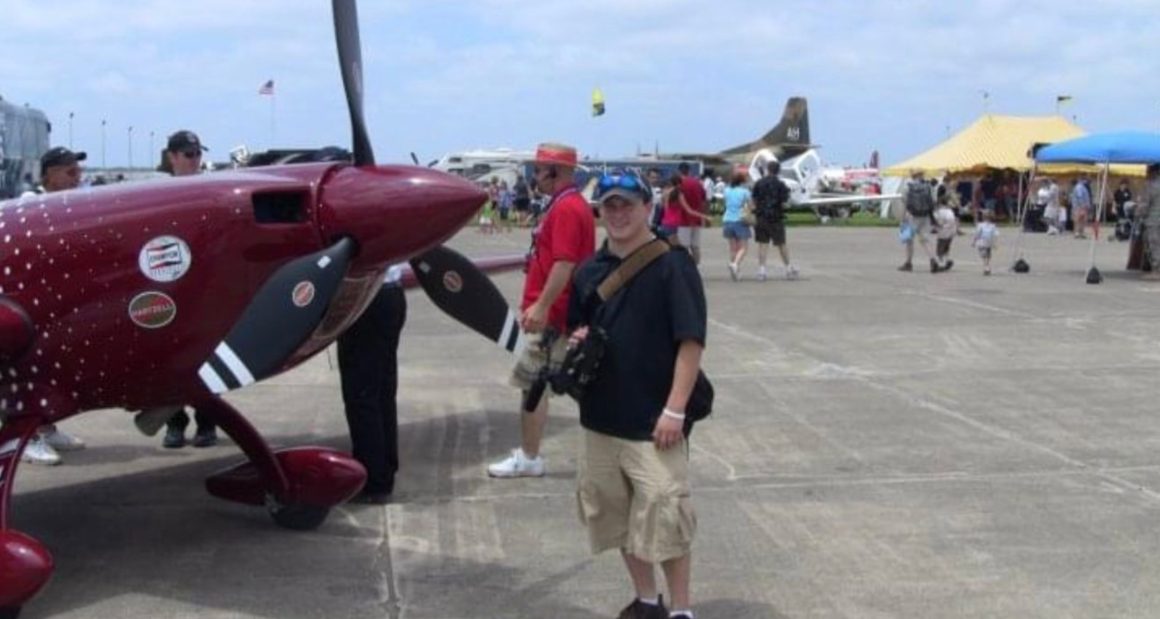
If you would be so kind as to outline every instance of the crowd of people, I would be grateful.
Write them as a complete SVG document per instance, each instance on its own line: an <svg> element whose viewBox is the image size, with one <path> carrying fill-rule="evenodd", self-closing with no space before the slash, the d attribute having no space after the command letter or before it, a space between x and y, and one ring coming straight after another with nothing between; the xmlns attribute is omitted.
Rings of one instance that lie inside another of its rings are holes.
<svg viewBox="0 0 1160 619"><path fill-rule="evenodd" d="M520 445L485 470L493 478L543 477L548 469L541 448L548 419L549 397L538 395L536 384L561 371L569 352L595 338L610 362L577 394L582 434L577 476L577 506L593 552L619 551L635 596L619 615L623 619L693 619L690 583L696 516L690 501L689 470L690 407L701 381L700 362L707 335L707 305L700 272L702 231L712 224L711 204L719 199L730 279L740 281L751 238L758 244L756 279L766 281L769 245L777 247L787 280L800 274L790 259L785 222L790 190L779 177L779 162L771 161L755 183L740 171L719 188L717 180L692 176L686 163L668 180L654 167L641 176L624 170L602 175L594 188L595 211L576 185L577 152L567 144L543 143L537 148L530 181L518 176L514 186L492 178L479 226L507 230L507 221L533 226L518 323L528 336L509 380L519 392ZM368 471L367 485L355 501L380 505L390 501L398 468L397 394L399 336L406 319L406 301L400 285L401 265L393 265L367 311L337 340L342 392L354 455ZM950 271L961 203L947 183L930 183L916 170L903 192L905 206L900 231L906 258L899 271L912 271L915 242L927 256L932 274ZM1146 194L1137 202L1126 183L1114 195L1117 216L1142 221L1149 246L1160 247L1160 165L1149 166ZM43 181L30 195L77 188L84 154L56 146L42 157ZM184 130L171 134L159 169L176 177L199 173L204 147L195 133ZM999 234L1000 203L982 198L971 242L989 276ZM48 464L60 462L58 451L83 448L83 441L47 424L25 447L24 460ZM1050 178L1035 188L1034 209L1060 235L1061 191ZM1082 239L1094 205L1086 179L1076 179L1067 195L1077 237ZM184 447L190 418L182 406L167 413L166 449ZM217 442L214 420L195 407L193 447L209 447ZM1151 279L1160 278L1159 251L1150 253ZM606 242L596 247L596 214L606 231ZM669 598L662 597L656 578L658 567L665 578ZM543 198L542 208L531 207L535 196Z"/></svg>

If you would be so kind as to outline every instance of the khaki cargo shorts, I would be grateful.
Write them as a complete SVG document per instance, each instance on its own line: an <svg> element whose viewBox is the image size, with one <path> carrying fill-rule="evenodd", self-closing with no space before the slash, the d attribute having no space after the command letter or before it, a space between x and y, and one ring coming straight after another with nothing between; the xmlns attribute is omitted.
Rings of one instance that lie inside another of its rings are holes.
<svg viewBox="0 0 1160 619"><path fill-rule="evenodd" d="M531 388L532 384L539 376L541 370L549 360L548 351L541 348L542 334L527 334L524 347L512 371L509 381L510 385L525 391ZM567 350L568 340L566 336L561 335L555 341L550 352L551 370L557 370L561 365ZM550 388L544 393L551 394Z"/></svg>
<svg viewBox="0 0 1160 619"><path fill-rule="evenodd" d="M577 501L580 521L588 527L591 549L595 553L620 547L643 561L658 563L689 554L696 529L696 518L691 504L688 480L688 442L661 452L652 442L624 440L585 429L579 460Z"/></svg>

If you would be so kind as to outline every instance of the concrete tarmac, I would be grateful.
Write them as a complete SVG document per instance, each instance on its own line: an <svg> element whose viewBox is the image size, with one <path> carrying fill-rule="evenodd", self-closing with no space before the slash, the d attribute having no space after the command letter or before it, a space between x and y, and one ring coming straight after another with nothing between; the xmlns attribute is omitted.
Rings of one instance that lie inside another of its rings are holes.
<svg viewBox="0 0 1160 619"><path fill-rule="evenodd" d="M699 516L693 587L698 618L1072 618L1160 616L1160 423L1157 411L1160 288L1124 271L1127 244L1098 241L1096 258L1107 280L1098 286L1084 284L1090 246L1084 241L1033 235L1022 242L1033 270L1024 276L1009 273L1017 232L1003 228L993 277L984 277L967 235L955 241L953 271L932 276L920 255L914 273L896 272L902 253L894 229L790 228L788 241L803 278L754 281L751 255L739 283L729 280L720 229L705 233L704 275L710 307L709 346L703 363L718 390L715 414L696 429L691 445L694 504ZM517 394L506 385L511 357L440 313L416 290L403 336L400 401L401 469L392 505L339 507L317 532L299 533L278 529L261 509L226 503L204 493L203 476L241 459L230 442L208 449L163 450L159 438L140 437L123 411L90 412L61 424L89 442L57 468L21 466L12 509L13 526L40 539L57 558L56 576L23 618L219 618L596 619L615 616L632 594L618 555L592 556L576 516L574 482L579 431L574 403L555 398L545 447L550 474L544 479L491 480L484 467L518 444ZM229 396L276 445L320 444L348 448L336 369L325 354L289 373ZM519 252L527 248L528 230L490 236L467 229L452 244L474 257ZM495 277L509 299L517 301L523 277L516 272Z"/></svg>

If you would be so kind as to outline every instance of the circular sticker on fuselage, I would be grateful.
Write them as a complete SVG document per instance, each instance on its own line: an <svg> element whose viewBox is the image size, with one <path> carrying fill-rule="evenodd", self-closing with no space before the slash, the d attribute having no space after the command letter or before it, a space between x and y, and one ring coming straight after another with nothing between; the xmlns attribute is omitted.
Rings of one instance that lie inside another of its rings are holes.
<svg viewBox="0 0 1160 619"><path fill-rule="evenodd" d="M131 300L128 309L129 316L133 323L143 328L150 329L155 329L163 327L169 324L174 320L177 308L174 300L166 294L156 291L148 291L139 294Z"/></svg>
<svg viewBox="0 0 1160 619"><path fill-rule="evenodd" d="M154 238L141 248L139 255L139 268L146 277L154 281L162 283L176 281L190 269L192 257L189 247L182 239L175 236L166 235Z"/></svg>
<svg viewBox="0 0 1160 619"><path fill-rule="evenodd" d="M311 303L315 295L315 288L312 282L308 281L302 281L295 286L292 292L292 301L294 305L300 308L305 307Z"/></svg>

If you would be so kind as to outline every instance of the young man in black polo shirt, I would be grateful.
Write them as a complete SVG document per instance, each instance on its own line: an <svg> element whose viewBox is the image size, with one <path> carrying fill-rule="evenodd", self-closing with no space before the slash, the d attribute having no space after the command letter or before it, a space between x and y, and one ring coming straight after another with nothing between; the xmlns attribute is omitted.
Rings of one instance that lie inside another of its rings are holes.
<svg viewBox="0 0 1160 619"><path fill-rule="evenodd" d="M638 597L618 615L623 618L693 617L689 596L692 540L696 525L688 483L688 446L683 433L684 412L697 377L706 334L706 304L701 279L691 256L683 248L666 252L646 266L603 303L594 291L625 259L655 239L650 229L651 193L646 183L631 175L603 176L598 186L599 212L608 234L608 243L576 272L570 299L569 327L576 327L570 342L575 346L597 325L609 335L598 375L580 399L580 421L585 430L579 469L578 504L594 553L619 547ZM662 566L673 607L671 615L658 594L654 566L657 562Z"/></svg>

